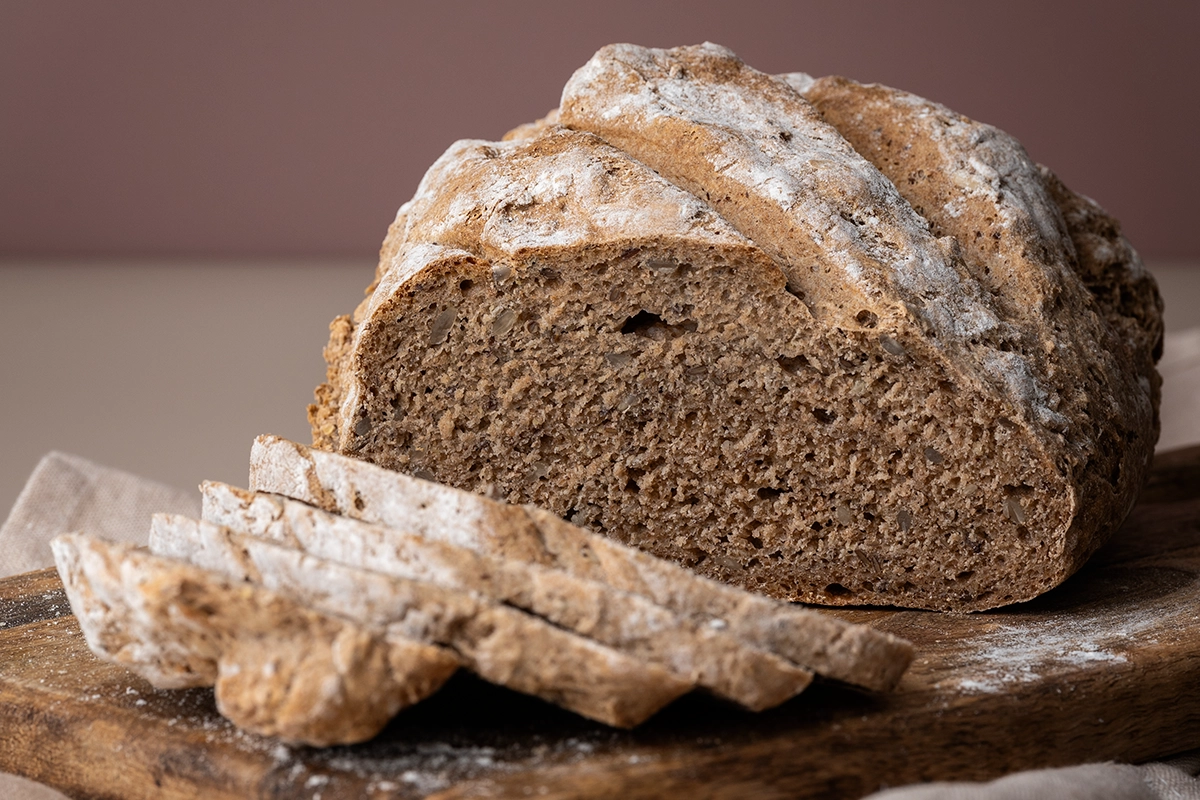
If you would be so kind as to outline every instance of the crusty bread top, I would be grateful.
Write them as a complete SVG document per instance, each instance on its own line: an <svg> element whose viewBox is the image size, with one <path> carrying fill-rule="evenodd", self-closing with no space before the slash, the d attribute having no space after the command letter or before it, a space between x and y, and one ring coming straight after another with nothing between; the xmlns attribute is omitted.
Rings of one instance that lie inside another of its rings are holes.
<svg viewBox="0 0 1200 800"><path fill-rule="evenodd" d="M428 170L412 200L404 208L404 219L388 234L397 255L386 271L397 273L389 286L401 286L421 260L404 254L404 248L429 244L464 250L501 262L540 253L572 252L586 248L600 255L645 240L684 240L708 246L739 249L769 265L749 242L707 204L663 179L649 168L592 135L548 125L538 137L499 142L465 140L455 143Z"/></svg>
<svg viewBox="0 0 1200 800"><path fill-rule="evenodd" d="M977 122L929 100L890 87L860 84L843 77L801 81L803 94L856 148L888 177L914 209L930 222L934 235L954 237L970 272L996 299L1003 316L1026 329L1043 327L1059 305L1085 306L1095 302L1101 316L1134 355L1152 358L1161 337L1161 299L1136 253L1120 233L1118 224L1093 202L1070 191L1048 169L1035 163L1015 138L989 125ZM1082 324L1056 334L1077 337L1073 345L1086 346L1090 337L1109 349L1114 346L1103 324L1085 317ZM1152 363L1138 364L1135 372L1147 376L1153 372Z"/></svg>
<svg viewBox="0 0 1200 800"><path fill-rule="evenodd" d="M862 157L787 83L748 67L727 49L709 44L663 51L620 44L606 47L572 76L564 88L560 119L566 127L593 132L705 201L776 260L819 320L855 326L861 303L900 321L919 315L954 340L986 333L998 324L988 298L931 235L928 224L906 204L890 181Z"/></svg>

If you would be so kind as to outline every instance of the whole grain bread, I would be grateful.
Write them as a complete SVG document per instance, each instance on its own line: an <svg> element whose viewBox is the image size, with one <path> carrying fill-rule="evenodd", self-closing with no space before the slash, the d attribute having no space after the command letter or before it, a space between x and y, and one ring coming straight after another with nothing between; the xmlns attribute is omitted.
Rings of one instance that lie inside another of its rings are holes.
<svg viewBox="0 0 1200 800"><path fill-rule="evenodd" d="M720 580L795 601L972 610L1026 600L1058 584L1078 568L1133 507L1157 438L1158 379L1153 366L1161 341L1161 302L1113 220L1035 164L1012 138L906 93L833 79L764 75L715 45L659 50L616 44L603 49L567 83L559 112L499 143L460 141L435 163L389 231L372 292L356 312L331 326L328 377L310 411L314 445L515 503L533 503L575 523Z"/></svg>
<svg viewBox="0 0 1200 800"><path fill-rule="evenodd" d="M236 532L290 545L318 558L480 596L543 617L547 622L671 671L675 675L756 712L780 704L808 687L813 673L718 628L688 616L680 616L639 595L546 566L489 555L408 532L333 515L297 501L242 490L209 481L202 486L204 519ZM531 652L545 652L547 647L537 644Z"/></svg>
<svg viewBox="0 0 1200 800"><path fill-rule="evenodd" d="M92 652L137 672L159 688L214 686L218 710L242 729L292 742L318 746L358 742L373 737L396 712L435 692L458 667L458 659L448 651L404 637L387 636L383 630L319 612L278 593L217 575L192 565L156 556L127 544L110 543L81 534L65 534L50 545L71 606Z"/></svg>
<svg viewBox="0 0 1200 800"><path fill-rule="evenodd" d="M304 551L261 538L236 533L222 526L174 515L156 515L152 521L150 546L154 552L191 563L225 577L263 586L317 611L389 633L389 640L413 641L447 648L458 656L462 664L486 680L552 702L581 715L617 727L634 727L695 685L689 677L617 651L469 591L454 591L423 581L400 578L314 556Z"/></svg>
<svg viewBox="0 0 1200 800"><path fill-rule="evenodd" d="M429 580L463 580L479 588L490 583L493 592L563 623L585 628L614 642L631 636L619 626L634 623L632 616L654 612L624 594L638 595L677 614L677 624L731 652L723 637L700 633L706 629L717 630L831 678L875 690L892 689L914 656L910 643L886 633L752 594L702 577L676 565L572 525L540 509L512 506L343 456L311 449L275 436L258 436L251 450L250 488L289 497L348 518L386 526L392 531L357 526L258 494L241 493L214 483L205 484L203 512L207 519L305 547L320 547L327 557L390 569L424 569ZM733 682L725 692L748 700L788 685L788 674L743 650L741 666L725 665L726 676L712 675L709 686ZM531 576L510 575L508 587L482 576L507 561L523 564ZM548 584L557 583L548 567L575 578L555 593L542 594L533 587L535 573ZM587 604L596 609L602 599L614 605L609 624L588 619ZM633 627L633 637L653 634L645 628ZM461 550L484 554L488 559L472 559ZM597 592L600 584L620 591ZM318 519L322 532L310 529ZM441 550L431 542L451 546ZM759 666L747 664L752 655Z"/></svg>

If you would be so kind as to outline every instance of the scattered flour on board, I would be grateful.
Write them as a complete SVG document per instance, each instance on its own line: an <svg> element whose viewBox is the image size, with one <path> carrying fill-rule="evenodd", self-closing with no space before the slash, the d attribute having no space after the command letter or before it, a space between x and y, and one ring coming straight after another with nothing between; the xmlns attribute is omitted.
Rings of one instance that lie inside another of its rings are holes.
<svg viewBox="0 0 1200 800"><path fill-rule="evenodd" d="M1044 617L1019 624L999 624L994 630L975 638L957 675L946 679L943 684L966 693L999 693L1014 685L1036 681L1053 674L1077 670L1099 662L1114 664L1127 662L1125 652L1137 646L1157 641L1144 635L1147 631L1162 627L1162 608L1142 607L1104 616L1076 615L1059 618Z"/></svg>

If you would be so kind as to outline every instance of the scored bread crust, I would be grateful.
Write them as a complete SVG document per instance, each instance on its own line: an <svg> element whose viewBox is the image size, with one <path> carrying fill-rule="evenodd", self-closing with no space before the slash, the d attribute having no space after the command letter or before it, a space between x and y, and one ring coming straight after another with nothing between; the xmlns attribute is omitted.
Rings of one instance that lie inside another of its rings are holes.
<svg viewBox="0 0 1200 800"><path fill-rule="evenodd" d="M1158 378L1152 366L1161 333L1161 300L1112 220L1033 163L1012 139L911 95L836 79L764 76L713 44L665 51L619 45L603 49L567 83L558 117L533 124L502 143L460 142L435 164L389 231L374 290L354 314L331 326L328 378L310 412L315 445L515 502L528 502L708 575L788 600L974 610L1029 599L1070 576L1127 514L1144 478L1157 433Z"/></svg>
<svg viewBox="0 0 1200 800"><path fill-rule="evenodd" d="M1140 360L1136 374L1155 377L1153 363L1161 354L1163 304L1155 283L1128 241L1121 235L1119 223L1093 201L1071 191L1046 167L1034 163L1014 137L919 96L881 85L864 85L840 76L815 79L801 72L777 76L798 90L852 145L856 151L887 176L905 200L929 222L934 235L952 235L960 243L971 275L991 289L1010 315L1033 317L1043 309L1048 283L1061 282L1060 269L1072 269L1082 281L1102 315ZM1078 287L1068 281L1063 290L1077 293Z"/></svg>

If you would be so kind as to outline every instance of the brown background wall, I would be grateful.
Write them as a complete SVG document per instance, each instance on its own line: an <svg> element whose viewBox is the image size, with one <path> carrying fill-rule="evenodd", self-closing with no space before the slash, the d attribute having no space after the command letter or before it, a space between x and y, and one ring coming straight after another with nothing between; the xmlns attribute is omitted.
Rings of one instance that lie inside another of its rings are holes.
<svg viewBox="0 0 1200 800"><path fill-rule="evenodd" d="M1115 211L1142 254L1158 259L1200 257L1195 230L1200 166L1197 156L1200 2L918 2L564 2L325 2L0 0L0 256L371 256L397 206L410 196L425 168L457 137L493 138L555 106L565 79L602 44L622 40L661 47L710 40L730 46L759 70L842 74L904 87L1008 130L1071 185Z"/></svg>

